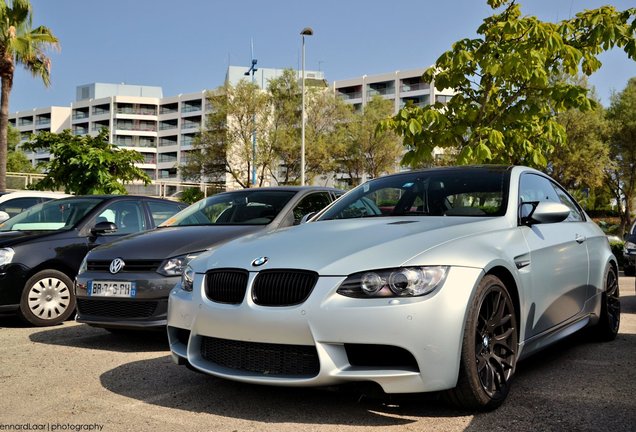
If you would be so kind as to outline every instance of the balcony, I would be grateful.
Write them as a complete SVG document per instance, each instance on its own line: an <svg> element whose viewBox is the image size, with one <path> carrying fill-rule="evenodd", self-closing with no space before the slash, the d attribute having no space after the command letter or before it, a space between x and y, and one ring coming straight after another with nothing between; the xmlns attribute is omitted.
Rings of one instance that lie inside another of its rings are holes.
<svg viewBox="0 0 636 432"><path fill-rule="evenodd" d="M158 161L159 163L172 162L177 162L177 157L176 153L167 153L165 154L159 154L158 157Z"/></svg>
<svg viewBox="0 0 636 432"><path fill-rule="evenodd" d="M163 121L159 123L159 130L161 131L165 130L176 129L178 128L178 124L177 120L172 120L174 121Z"/></svg>
<svg viewBox="0 0 636 432"><path fill-rule="evenodd" d="M183 120L182 122L181 129L200 129L201 125L201 121L200 121Z"/></svg>
<svg viewBox="0 0 636 432"><path fill-rule="evenodd" d="M339 97L344 100L347 100L358 99L362 98L362 92L360 91L357 91L353 92L348 92L346 93L342 92L338 92Z"/></svg>
<svg viewBox="0 0 636 432"><path fill-rule="evenodd" d="M202 105L200 99L199 101L193 102L186 102L182 103L181 112L184 113L188 113L202 110Z"/></svg>
<svg viewBox="0 0 636 432"><path fill-rule="evenodd" d="M178 104L176 103L172 103L174 104L169 104L160 106L160 114L171 114L178 113Z"/></svg>
<svg viewBox="0 0 636 432"><path fill-rule="evenodd" d="M94 106L92 110L92 114L96 116L102 115L106 115L110 113L110 109L109 105L102 105L98 106Z"/></svg>
<svg viewBox="0 0 636 432"><path fill-rule="evenodd" d="M73 120L77 120L88 119L89 115L89 112L87 107L86 110L73 110L72 119Z"/></svg>
<svg viewBox="0 0 636 432"><path fill-rule="evenodd" d="M430 89L430 85L429 83L419 82L404 82L401 84L400 91L403 92L410 92L415 91L426 90Z"/></svg>
<svg viewBox="0 0 636 432"><path fill-rule="evenodd" d="M159 147L174 146L178 145L177 139L176 135L175 137L168 138L164 137L159 139Z"/></svg>
<svg viewBox="0 0 636 432"><path fill-rule="evenodd" d="M123 104L119 103L116 108L116 114L142 115L157 116L157 107L152 105Z"/></svg>
<svg viewBox="0 0 636 432"><path fill-rule="evenodd" d="M137 131L148 132L156 132L157 129L156 122L144 121L135 120L137 121L128 120L130 121L122 120L118 120L116 124L116 129L121 130Z"/></svg>
<svg viewBox="0 0 636 432"><path fill-rule="evenodd" d="M89 131L88 125L84 126L74 126L72 130L73 134L76 135L86 135L90 132Z"/></svg>
<svg viewBox="0 0 636 432"><path fill-rule="evenodd" d="M27 118L20 118L18 121L18 126L32 126L33 124L33 117L29 117Z"/></svg>

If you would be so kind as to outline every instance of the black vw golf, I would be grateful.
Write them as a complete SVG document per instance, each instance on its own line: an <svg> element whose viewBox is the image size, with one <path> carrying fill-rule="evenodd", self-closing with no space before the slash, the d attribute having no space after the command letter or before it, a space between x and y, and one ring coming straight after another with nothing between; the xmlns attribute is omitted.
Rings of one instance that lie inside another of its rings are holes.
<svg viewBox="0 0 636 432"><path fill-rule="evenodd" d="M115 196L80 196L50 201L37 205L10 219L0 225L0 313L18 314L31 324L38 326L54 325L66 320L74 311L76 302L72 282L86 253L92 248L129 234L153 228L185 207L186 204L148 197L119 195Z"/></svg>
<svg viewBox="0 0 636 432"><path fill-rule="evenodd" d="M75 290L77 298L77 321L113 330L131 328L160 328L166 326L168 297L171 290L179 280L183 269L192 258L209 249L236 238L260 231L270 231L298 224L304 216L319 211L344 193L336 189L321 187L293 187L289 186L239 190L218 194L194 204L166 221L157 229L124 238L118 241L94 249L87 255L76 279Z"/></svg>

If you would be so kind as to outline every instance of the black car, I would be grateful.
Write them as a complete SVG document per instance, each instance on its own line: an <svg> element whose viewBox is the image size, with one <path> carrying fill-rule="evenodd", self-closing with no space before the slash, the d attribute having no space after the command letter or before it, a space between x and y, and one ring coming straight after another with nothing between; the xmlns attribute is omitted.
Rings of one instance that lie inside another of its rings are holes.
<svg viewBox="0 0 636 432"><path fill-rule="evenodd" d="M299 224L302 218L327 206L344 192L336 189L321 187L274 187L249 189L223 193L199 201L165 222L157 229L131 236L97 248L88 253L76 279L75 292L77 299L77 321L109 329L142 328L158 328L166 326L168 296L189 260L206 250L238 237L261 231L270 231Z"/></svg>
<svg viewBox="0 0 636 432"><path fill-rule="evenodd" d="M83 258L90 249L126 235L153 228L187 206L182 203L147 197L122 195L118 196L78 196L41 203L0 224L0 313L16 313L35 326L45 326L57 324L67 319L75 310L75 297L72 284Z"/></svg>

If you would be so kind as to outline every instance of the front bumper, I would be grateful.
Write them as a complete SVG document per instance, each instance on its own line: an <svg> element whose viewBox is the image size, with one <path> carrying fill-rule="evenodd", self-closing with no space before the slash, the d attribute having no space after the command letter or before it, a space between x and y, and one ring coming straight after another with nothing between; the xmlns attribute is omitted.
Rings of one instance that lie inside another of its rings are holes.
<svg viewBox="0 0 636 432"><path fill-rule="evenodd" d="M8 306L5 308L1 308L0 311L4 311L8 312L17 309L16 305L19 306L22 292L26 283L30 276L31 269L19 263L11 263L0 268L0 306Z"/></svg>
<svg viewBox="0 0 636 432"><path fill-rule="evenodd" d="M165 327L167 319L168 297L170 291L178 281L180 277L166 277L154 272L122 273L114 275L109 273L97 272L86 272L75 278L75 291L77 302L77 314L76 321L97 327L110 328L148 329ZM134 298L105 297L89 296L87 290L88 282L96 280L107 281L127 281L136 283L136 294Z"/></svg>
<svg viewBox="0 0 636 432"><path fill-rule="evenodd" d="M215 303L206 297L203 289L204 275L196 274L193 293L175 289L169 294L168 335L173 359L180 364L188 363L194 368L212 375L244 382L290 386L319 386L368 381L378 383L386 393L405 393L435 391L455 387L457 380L466 310L475 287L482 274L481 269L454 267L450 271L443 287L428 296L414 298L356 299L341 296L335 292L345 277L321 277L307 300L301 306L267 307L256 305L251 299L250 288L256 274L250 273L245 301L239 305ZM290 370L285 363L302 362L313 356L315 364ZM240 353L257 359L247 361ZM252 366L263 363L262 371Z"/></svg>

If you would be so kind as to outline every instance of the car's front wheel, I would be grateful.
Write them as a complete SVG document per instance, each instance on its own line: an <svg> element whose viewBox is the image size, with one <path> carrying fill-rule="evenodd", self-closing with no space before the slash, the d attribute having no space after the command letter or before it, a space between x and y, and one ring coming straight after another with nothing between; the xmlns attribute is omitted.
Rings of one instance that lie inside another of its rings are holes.
<svg viewBox="0 0 636 432"><path fill-rule="evenodd" d="M507 396L516 365L518 348L517 320L513 303L507 288L500 279L493 275L486 275L480 283L468 311L465 325L459 375L457 386L447 392L447 399L459 407L472 410L491 410L501 405Z"/></svg>
<svg viewBox="0 0 636 432"><path fill-rule="evenodd" d="M75 296L73 292L73 287L71 279L65 274L56 270L43 270L32 276L27 282L22 293L20 305L20 313L21 317L33 325L38 326L49 326L58 324L68 319L75 309Z"/></svg>

